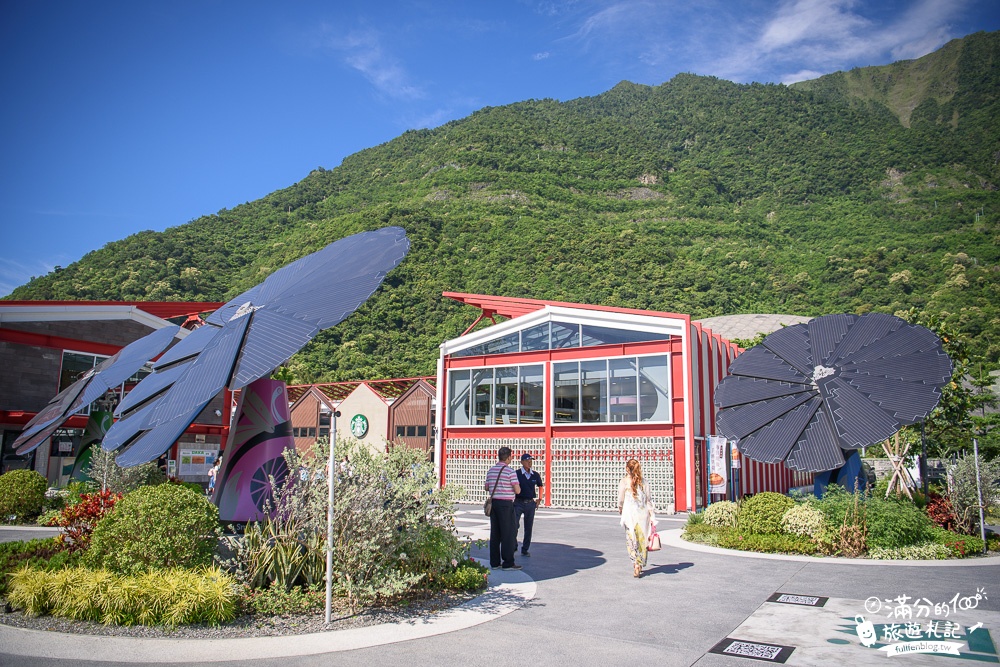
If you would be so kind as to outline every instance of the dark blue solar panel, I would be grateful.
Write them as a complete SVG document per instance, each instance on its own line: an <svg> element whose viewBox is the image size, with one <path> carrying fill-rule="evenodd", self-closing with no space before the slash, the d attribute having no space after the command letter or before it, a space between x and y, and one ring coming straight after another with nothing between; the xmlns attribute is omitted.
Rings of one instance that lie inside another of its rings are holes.
<svg viewBox="0 0 1000 667"><path fill-rule="evenodd" d="M210 342L196 359L188 365L187 370L156 403L156 408L150 422L153 427L168 423L189 412L197 405L204 405L221 391L229 381L247 329L252 319L252 312L231 319Z"/></svg>
<svg viewBox="0 0 1000 667"><path fill-rule="evenodd" d="M888 438L902 426L924 419L940 400L940 388L951 379L952 365L936 336L926 328L910 325L894 316L870 312L861 316L837 315L816 318L804 326L788 327L768 336L763 344L745 352L732 363L729 376L716 388L716 404L722 408L717 417L717 430L728 438L740 438L739 448L751 459L773 462L783 457L792 469L819 472L843 465L843 450L867 446ZM782 411L790 402L811 392L794 392L795 385L818 388L822 408L815 410L805 407ZM803 426L802 416L810 412L812 416L799 437L791 432Z"/></svg>
<svg viewBox="0 0 1000 667"><path fill-rule="evenodd" d="M192 358L201 352L204 348L220 330L220 326L204 325L192 331L188 335L162 355L153 366L154 370L163 369L178 362Z"/></svg>
<svg viewBox="0 0 1000 667"><path fill-rule="evenodd" d="M784 461L790 450L797 441L821 404L820 398L814 395L809 400L769 423L754 433L738 441L741 452L751 459L766 463L778 463Z"/></svg>
<svg viewBox="0 0 1000 667"><path fill-rule="evenodd" d="M116 421L107 432L102 440L102 448L107 451L113 451L131 442L143 432L149 428L149 422L155 408L156 403L152 402L133 412L125 418Z"/></svg>
<svg viewBox="0 0 1000 667"><path fill-rule="evenodd" d="M725 408L775 397L794 394L804 391L816 391L812 385L800 384L794 384L742 376L733 376L726 382L720 384L715 394L714 403L721 408Z"/></svg>
<svg viewBox="0 0 1000 667"><path fill-rule="evenodd" d="M809 349L808 330L805 324L800 324L792 326L785 327L767 336L762 345L784 360L794 368L807 377L812 375L814 365Z"/></svg>
<svg viewBox="0 0 1000 667"><path fill-rule="evenodd" d="M787 382L804 384L809 382L805 375L797 371L786 362L772 353L764 347L759 345L742 353L734 360L729 369L730 374L759 378L763 378Z"/></svg>
<svg viewBox="0 0 1000 667"><path fill-rule="evenodd" d="M116 457L116 463L122 467L132 467L153 460L166 451L178 440L202 409L206 406L207 402L197 406L192 410L172 420L143 432L126 446Z"/></svg>
<svg viewBox="0 0 1000 667"><path fill-rule="evenodd" d="M156 371L145 378L128 393L115 409L114 413L116 417L122 417L168 389L173 383L185 373L191 361L184 363L176 364L160 371Z"/></svg>
<svg viewBox="0 0 1000 667"><path fill-rule="evenodd" d="M286 361L312 339L319 330L315 325L262 308L254 313L252 322L243 343L230 386L230 390L236 390L244 387L255 380L270 374L275 368Z"/></svg>

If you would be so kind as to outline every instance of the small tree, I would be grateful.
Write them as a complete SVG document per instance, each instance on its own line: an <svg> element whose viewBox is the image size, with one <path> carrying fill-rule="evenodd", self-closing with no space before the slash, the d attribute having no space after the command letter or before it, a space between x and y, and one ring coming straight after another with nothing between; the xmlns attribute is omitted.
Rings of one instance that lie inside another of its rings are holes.
<svg viewBox="0 0 1000 667"><path fill-rule="evenodd" d="M101 489L116 493L124 494L144 485L153 485L165 482L166 477L154 461L129 468L120 467L115 461L115 452L109 452L104 450L98 442L92 445L92 456L89 466L85 472Z"/></svg>
<svg viewBox="0 0 1000 667"><path fill-rule="evenodd" d="M948 498L954 511L956 522L956 532L972 535L979 535L979 498L976 475L976 464L972 454L959 457L948 470ZM979 460L979 475L982 491L982 497L985 508L1000 504L1000 458L992 461Z"/></svg>

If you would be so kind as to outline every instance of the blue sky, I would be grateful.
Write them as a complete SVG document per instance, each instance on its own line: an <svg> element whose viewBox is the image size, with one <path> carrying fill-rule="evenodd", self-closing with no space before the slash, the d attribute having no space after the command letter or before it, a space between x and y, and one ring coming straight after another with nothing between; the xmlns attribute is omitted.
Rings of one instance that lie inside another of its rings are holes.
<svg viewBox="0 0 1000 667"><path fill-rule="evenodd" d="M160 230L255 199L300 180L316 167L335 168L348 154L390 140L409 128L433 127L481 108L532 98L568 99L599 94L623 79L655 86L684 71L742 82L792 82L839 70L919 57L955 38L980 30L1000 30L1000 4L994 0L646 0L612 1L590 0L327 2L305 0L285 3L225 0L134 2L4 0L0 5L0 226L0 295L110 242L146 229Z"/></svg>

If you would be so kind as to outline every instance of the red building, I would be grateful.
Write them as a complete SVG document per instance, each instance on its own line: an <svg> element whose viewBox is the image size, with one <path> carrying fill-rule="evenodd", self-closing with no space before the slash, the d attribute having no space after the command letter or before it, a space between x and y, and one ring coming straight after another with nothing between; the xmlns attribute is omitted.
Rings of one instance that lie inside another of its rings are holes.
<svg viewBox="0 0 1000 667"><path fill-rule="evenodd" d="M509 445L516 455L531 453L545 481L544 504L562 507L612 509L617 501L617 487L628 458L640 459L660 512L679 512L704 507L706 495L706 437L714 434L713 390L741 349L681 314L471 294L447 293L443 295L480 309L480 316L462 336L442 343L438 371L438 438L435 458L440 481L462 485L470 502L486 499L481 482L499 447ZM743 474L742 491L784 490L809 480L799 479L781 465L752 464ZM500 315L508 320L468 333L482 320Z"/></svg>

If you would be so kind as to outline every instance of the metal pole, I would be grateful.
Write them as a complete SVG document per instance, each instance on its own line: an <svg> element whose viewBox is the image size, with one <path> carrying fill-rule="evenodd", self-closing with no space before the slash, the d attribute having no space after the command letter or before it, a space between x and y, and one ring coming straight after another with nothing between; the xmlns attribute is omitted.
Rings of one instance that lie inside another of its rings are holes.
<svg viewBox="0 0 1000 667"><path fill-rule="evenodd" d="M326 577L325 624L331 623L332 617L332 582L334 535L333 528L334 498L334 468L335 464L334 447L336 440L336 419L339 413L334 410L331 414L331 423L328 462L328 496L327 533Z"/></svg>
<svg viewBox="0 0 1000 667"><path fill-rule="evenodd" d="M925 432L925 421L921 419L921 440L922 450L920 472L922 483L922 491L925 497L928 493L927 466L927 452Z"/></svg>
<svg viewBox="0 0 1000 667"><path fill-rule="evenodd" d="M984 554L987 550L983 506L983 500L981 484L979 461L978 445L978 441L975 437L973 440L974 450L974 458L976 474L977 490L979 516L981 537L984 543Z"/></svg>

